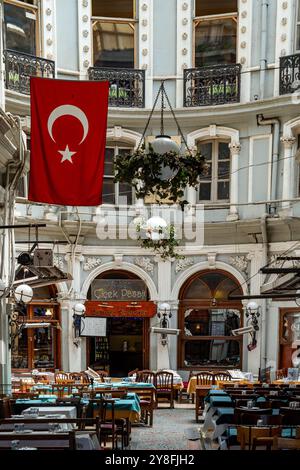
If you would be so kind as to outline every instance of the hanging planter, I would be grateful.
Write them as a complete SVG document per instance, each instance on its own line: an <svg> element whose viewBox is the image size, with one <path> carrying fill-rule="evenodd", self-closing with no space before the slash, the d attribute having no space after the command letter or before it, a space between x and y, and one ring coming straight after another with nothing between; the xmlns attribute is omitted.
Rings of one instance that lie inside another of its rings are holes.
<svg viewBox="0 0 300 470"><path fill-rule="evenodd" d="M135 222L137 235L142 247L146 249L151 249L165 261L168 259L172 260L175 259L181 259L186 258L182 255L179 255L176 251L176 249L179 245L179 241L176 237L176 232L174 224L168 225L161 217L153 217L146 221L141 218L137 218Z"/></svg>
<svg viewBox="0 0 300 470"><path fill-rule="evenodd" d="M199 184L199 177L205 173L207 165L203 156L197 150L195 153L186 152L183 156L173 151L162 154L155 152L151 144L149 144L149 149L141 148L136 151L132 154L122 155L117 155L115 159L115 181L131 184L136 192L136 197L142 199L148 196L152 196L155 203L161 204L167 200L171 203L177 203L183 206L189 202L183 199L184 193L184 189L188 186L196 188ZM163 174L166 170L172 173L172 176L164 179Z"/></svg>
<svg viewBox="0 0 300 470"><path fill-rule="evenodd" d="M131 185L135 190L137 198L143 199L150 195L152 201L159 204L168 202L180 204L182 208L189 202L183 199L185 187L189 186L195 188L199 185L199 178L205 174L208 168L204 158L198 150L192 151L188 146L172 107L169 99L164 87L164 82L162 82L157 94L155 101L141 139L136 151L132 154L122 155L115 156L115 181ZM161 94L161 102L160 135L156 136L153 142L146 148L144 144L144 138L156 105ZM180 146L164 132L164 120L165 98L167 102L185 148L185 152L182 152Z"/></svg>

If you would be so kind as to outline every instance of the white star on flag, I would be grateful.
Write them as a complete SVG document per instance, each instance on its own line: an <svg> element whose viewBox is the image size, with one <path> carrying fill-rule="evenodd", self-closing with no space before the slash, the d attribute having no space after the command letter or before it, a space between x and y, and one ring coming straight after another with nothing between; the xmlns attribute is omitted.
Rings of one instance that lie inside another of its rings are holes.
<svg viewBox="0 0 300 470"><path fill-rule="evenodd" d="M58 151L63 157L61 161L61 163L65 161L69 161L69 162L73 163L72 158L73 155L78 152L73 152L69 149L68 145L67 145L64 151Z"/></svg>

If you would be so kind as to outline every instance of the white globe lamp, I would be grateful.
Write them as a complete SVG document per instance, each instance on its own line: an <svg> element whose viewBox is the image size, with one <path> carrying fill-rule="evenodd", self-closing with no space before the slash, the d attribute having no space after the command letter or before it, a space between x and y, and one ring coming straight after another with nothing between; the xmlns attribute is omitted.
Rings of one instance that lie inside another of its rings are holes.
<svg viewBox="0 0 300 470"><path fill-rule="evenodd" d="M84 316L86 309L85 305L81 303L76 303L78 304L75 304L73 308L74 314L80 316Z"/></svg>
<svg viewBox="0 0 300 470"><path fill-rule="evenodd" d="M159 311L164 312L168 312L172 309L171 308L170 304L169 304L165 302L164 302L160 304L159 305Z"/></svg>
<svg viewBox="0 0 300 470"><path fill-rule="evenodd" d="M32 288L28 285L24 284L20 284L22 285L17 286L14 291L14 296L16 301L19 302L27 303L31 302L31 301L33 297L33 292Z"/></svg>
<svg viewBox="0 0 300 470"><path fill-rule="evenodd" d="M259 307L257 303L253 301L251 301L247 304L246 308L248 312L249 310L249 313L254 313L258 311Z"/></svg>
<svg viewBox="0 0 300 470"><path fill-rule="evenodd" d="M179 154L180 150L179 146L177 144L174 140L172 140L170 136L166 135L159 135L155 137L155 138L151 143L152 149L153 147L154 152L160 155L164 155L165 153L172 152Z"/></svg>
<svg viewBox="0 0 300 470"><path fill-rule="evenodd" d="M158 241L163 238L164 238L164 231L167 227L167 223L165 220L158 216L154 216L149 219L148 220L146 224L146 229L148 233L149 238L150 238L154 241Z"/></svg>

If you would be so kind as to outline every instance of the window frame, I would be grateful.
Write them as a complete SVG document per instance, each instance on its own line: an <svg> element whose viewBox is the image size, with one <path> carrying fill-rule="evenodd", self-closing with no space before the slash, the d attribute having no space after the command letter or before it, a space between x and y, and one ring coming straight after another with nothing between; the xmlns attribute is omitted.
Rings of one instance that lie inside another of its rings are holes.
<svg viewBox="0 0 300 470"><path fill-rule="evenodd" d="M230 150L229 153L229 158L220 162L229 160L229 171L228 178L218 178L219 152L219 143L230 144L230 142L226 139L209 139L201 140L197 141L197 146L201 146L199 145L212 143L211 174L211 179L206 181L211 183L211 200L200 200L200 190L201 180L199 186L197 193L197 204L203 204L206 206L216 206L225 205L227 206L230 202L231 171L231 166L232 164ZM218 183L223 181L229 183L229 195L228 199L218 199Z"/></svg>
<svg viewBox="0 0 300 470"><path fill-rule="evenodd" d="M297 39L298 27L300 30L300 17L298 20L298 18L300 14L300 0L297 0L296 8L295 25L294 38L295 44L294 51L295 53L299 53L300 51L300 40L299 43L299 50L297 47ZM299 34L299 39L300 37L300 32Z"/></svg>
<svg viewBox="0 0 300 470"><path fill-rule="evenodd" d="M42 51L41 40L41 35L40 30L41 20L40 1L38 0L34 0L34 4L30 4L26 2L22 2L17 0L3 0L3 6L6 2L6 4L11 4L15 6L30 10L35 14L36 18L35 26L36 44L36 55L33 57L37 57L41 56ZM5 47L6 49L6 44Z"/></svg>
<svg viewBox="0 0 300 470"><path fill-rule="evenodd" d="M138 58L138 48L137 46L138 34L136 25L138 24L138 20L136 17L136 1L132 0L133 4L133 18L106 17L96 16L91 16L91 26L92 30L91 39L91 47L93 63L93 67L95 67L94 62L94 43L93 36L94 38L93 30L94 23L98 21L109 23L118 24L127 24L133 29L134 33L134 46L133 69L137 68ZM108 71L111 68L107 67Z"/></svg>
<svg viewBox="0 0 300 470"><path fill-rule="evenodd" d="M197 16L195 15L195 11L194 9L193 29L192 34L193 38L192 57L192 67L195 68L202 68L200 67L196 67L196 28L201 22L208 21L227 19L232 19L236 22L237 26L236 50L236 60L238 56L238 11L229 13L219 14L213 15Z"/></svg>
<svg viewBox="0 0 300 470"><path fill-rule="evenodd" d="M48 302L32 301L27 306L27 316L22 318L28 323L41 323L41 318L34 315L34 307L46 307L53 308L54 312L54 318L47 319L47 323L52 324L47 328L56 327L53 333L54 351L54 368L46 368L46 370L54 371L56 369L61 369L61 329L58 327L61 327L61 315L60 304L56 302ZM33 337L35 328L27 328L27 352L28 368L16 368L12 367L12 372L17 373L26 372L34 369L34 341ZM11 352L11 359L13 358L13 354Z"/></svg>
<svg viewBox="0 0 300 470"><path fill-rule="evenodd" d="M115 182L114 185L114 192L115 202L113 203L103 202L102 205L111 207L115 206L124 207L130 207L134 205L136 201L136 197L135 192L133 186L132 189L132 200L131 204L125 204L127 205L121 204L119 202L119 186L120 182ZM117 142L116 144L108 142L106 145L105 149L110 148L114 149L114 157L118 154L119 150L127 150L133 152L134 150L133 146L130 146L130 144L122 143L118 144ZM114 174L113 176L109 175L105 175L105 172L103 176L103 181L106 179L114 179ZM105 166L104 169L105 171Z"/></svg>

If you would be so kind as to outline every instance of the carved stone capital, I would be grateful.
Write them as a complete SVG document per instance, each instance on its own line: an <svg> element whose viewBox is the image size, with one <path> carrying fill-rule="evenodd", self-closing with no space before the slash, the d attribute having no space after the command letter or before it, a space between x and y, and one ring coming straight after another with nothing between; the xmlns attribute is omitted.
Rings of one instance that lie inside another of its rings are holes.
<svg viewBox="0 0 300 470"><path fill-rule="evenodd" d="M296 142L296 138L292 136L282 136L280 140L284 147L284 148L291 149L295 142Z"/></svg>
<svg viewBox="0 0 300 470"><path fill-rule="evenodd" d="M231 155L238 155L240 152L241 148L241 144L238 142L231 142L229 145L229 147Z"/></svg>
<svg viewBox="0 0 300 470"><path fill-rule="evenodd" d="M215 252L210 252L212 253L208 253L207 256L209 267L209 269L216 269L216 259L217 253Z"/></svg>

